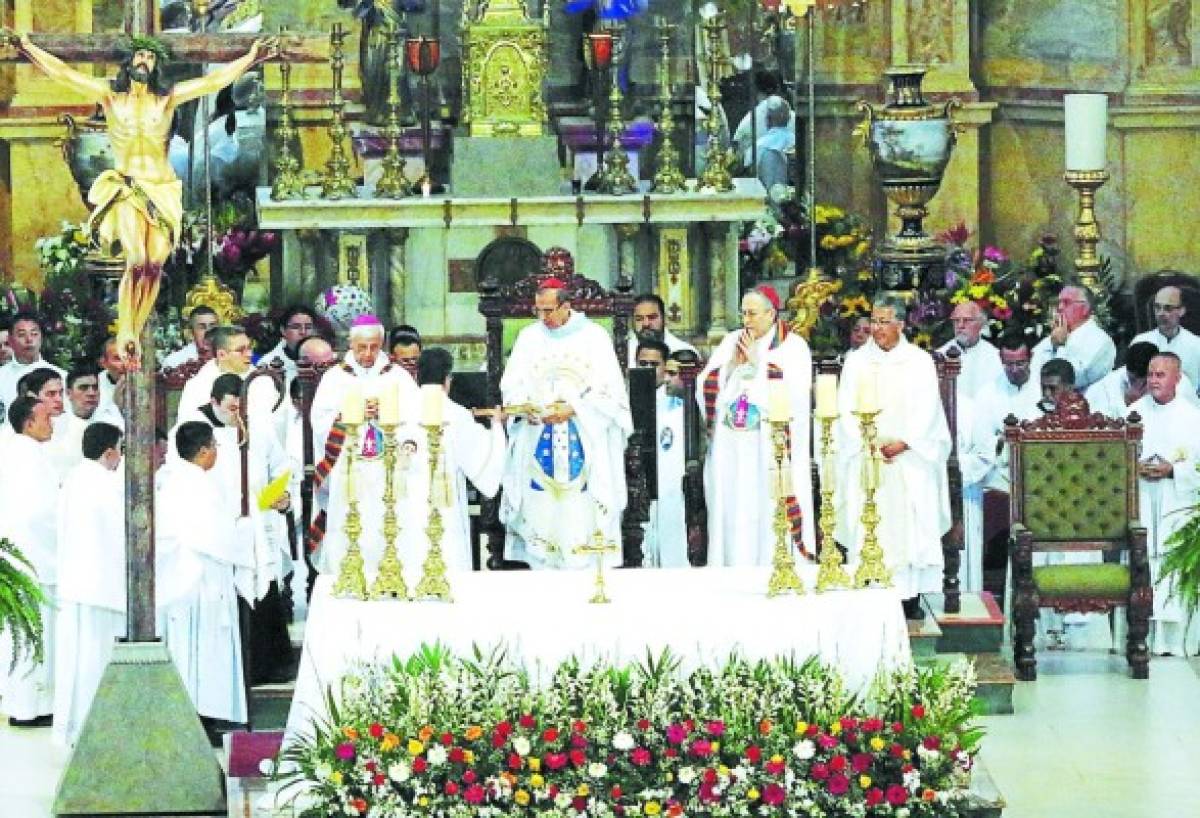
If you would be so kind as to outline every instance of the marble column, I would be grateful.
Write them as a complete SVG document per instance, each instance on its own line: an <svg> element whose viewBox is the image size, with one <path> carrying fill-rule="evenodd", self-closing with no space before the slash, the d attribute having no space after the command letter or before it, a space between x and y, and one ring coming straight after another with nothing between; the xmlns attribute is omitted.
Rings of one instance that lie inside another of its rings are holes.
<svg viewBox="0 0 1200 818"><path fill-rule="evenodd" d="M728 330L729 279L731 273L727 256L727 241L730 225L723 222L715 222L704 225L704 231L708 244L709 288L710 296L710 322L708 330L709 340L715 343L725 336ZM736 289L736 267L732 272L734 286Z"/></svg>
<svg viewBox="0 0 1200 818"><path fill-rule="evenodd" d="M388 270L391 300L390 310L391 326L406 323L406 296L407 292L406 249L409 229L405 227L398 227L387 230L388 250Z"/></svg>

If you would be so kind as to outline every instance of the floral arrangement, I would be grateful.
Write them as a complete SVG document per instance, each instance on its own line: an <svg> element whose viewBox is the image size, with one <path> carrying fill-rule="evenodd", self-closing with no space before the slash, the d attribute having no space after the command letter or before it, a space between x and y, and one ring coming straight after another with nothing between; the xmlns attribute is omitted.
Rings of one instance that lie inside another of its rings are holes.
<svg viewBox="0 0 1200 818"><path fill-rule="evenodd" d="M771 195L765 215L748 226L742 234L739 246L743 284L748 288L762 280L789 275L789 268L806 268L812 263L808 258L810 217L816 228L816 265L842 278L862 275L871 278L870 265L871 234L864 219L837 206L829 204L812 204L806 199L796 200L794 186Z"/></svg>
<svg viewBox="0 0 1200 818"><path fill-rule="evenodd" d="M599 816L620 818L706 816L897 816L945 818L962 814L974 755L982 733L974 724L974 668L968 663L932 668L907 668L880 676L867 697L851 694L837 672L812 660L802 663L789 658L752 662L733 655L721 668L682 672L680 660L666 653L632 666L567 661L537 681L500 651L459 659L440 647L425 647L409 660L359 668L340 682L340 704L329 697L329 721L281 755L282 794L302 800L306 816Z"/></svg>
<svg viewBox="0 0 1200 818"><path fill-rule="evenodd" d="M47 286L61 286L74 283L82 272L84 259L90 247L90 242L83 225L77 225L63 220L59 233L37 239L35 245L44 280Z"/></svg>

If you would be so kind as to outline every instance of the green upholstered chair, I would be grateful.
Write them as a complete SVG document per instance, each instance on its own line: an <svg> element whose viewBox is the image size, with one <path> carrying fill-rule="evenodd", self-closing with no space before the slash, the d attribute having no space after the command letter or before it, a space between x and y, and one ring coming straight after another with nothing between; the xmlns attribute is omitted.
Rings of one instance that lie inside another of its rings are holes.
<svg viewBox="0 0 1200 818"><path fill-rule="evenodd" d="M1124 606L1128 622L1126 653L1134 679L1148 679L1149 655L1146 642L1153 601L1145 529L1139 522L1137 463L1143 429L1136 413L1123 420L1087 413L1086 403L1024 423L1009 415L1005 432L1010 449L1010 547L1013 582L1013 642L1017 678L1035 680L1034 622L1040 607L1065 612L1109 612ZM1100 552L1106 556L1104 563L1033 566L1033 553Z"/></svg>

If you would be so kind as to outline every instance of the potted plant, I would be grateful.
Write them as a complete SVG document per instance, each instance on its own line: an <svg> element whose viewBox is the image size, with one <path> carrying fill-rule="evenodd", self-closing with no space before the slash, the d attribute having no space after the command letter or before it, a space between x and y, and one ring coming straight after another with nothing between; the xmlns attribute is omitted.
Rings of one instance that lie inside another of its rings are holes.
<svg viewBox="0 0 1200 818"><path fill-rule="evenodd" d="M0 537L0 633L9 632L13 649L9 672L24 658L32 658L36 663L41 661L44 647L42 614L41 607L45 598L37 581L34 577L32 565L16 546L6 539Z"/></svg>
<svg viewBox="0 0 1200 818"><path fill-rule="evenodd" d="M1164 587L1164 592L1169 592L1178 600L1185 613L1185 640L1192 620L1200 606L1200 502L1176 513L1189 515L1187 521L1168 537L1166 544L1169 549L1163 559L1158 585Z"/></svg>

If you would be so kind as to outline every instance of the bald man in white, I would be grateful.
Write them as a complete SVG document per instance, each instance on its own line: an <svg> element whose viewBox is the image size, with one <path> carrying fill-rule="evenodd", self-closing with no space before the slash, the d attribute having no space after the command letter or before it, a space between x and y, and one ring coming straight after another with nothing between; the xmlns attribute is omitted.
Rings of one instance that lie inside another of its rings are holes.
<svg viewBox="0 0 1200 818"><path fill-rule="evenodd" d="M955 337L940 348L939 353L946 354L954 347L960 351L961 370L956 383L956 394L980 396L999 387L1006 377L997 347L981 337L987 322L987 316L979 305L973 301L966 301L956 305L950 316Z"/></svg>
<svg viewBox="0 0 1200 818"><path fill-rule="evenodd" d="M1152 306L1156 327L1135 337L1131 343L1143 341L1151 343L1161 352L1172 352L1180 359L1182 372L1193 386L1200 385L1200 337L1183 327L1181 322L1186 313L1181 290L1177 287L1169 286L1156 291L1152 301Z"/></svg>

